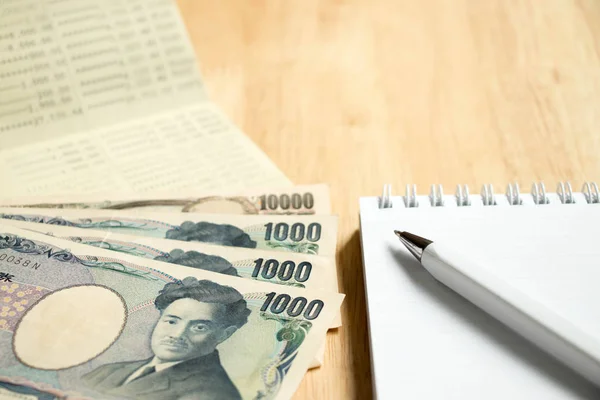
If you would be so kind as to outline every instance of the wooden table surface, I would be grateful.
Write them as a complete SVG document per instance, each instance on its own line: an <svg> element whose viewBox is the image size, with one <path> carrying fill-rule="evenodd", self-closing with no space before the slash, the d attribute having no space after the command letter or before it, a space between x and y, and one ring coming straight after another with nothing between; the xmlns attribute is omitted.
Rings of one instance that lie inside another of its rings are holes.
<svg viewBox="0 0 600 400"><path fill-rule="evenodd" d="M343 307L344 326L329 335L324 366L307 374L296 395L296 399L367 399L371 397L371 378L360 243L358 231L358 197L379 194L384 183L392 183L396 193L403 193L404 184L417 183L420 193L428 193L430 184L441 183L451 193L457 183L468 184L475 194L484 183L492 183L500 193L509 182L517 181L527 193L532 182L542 180L552 192L560 180L570 180L577 190L585 180L600 179L600 2L593 0L438 0L304 0L298 1L178 0L200 62L210 96L270 157L294 183L326 182L331 186L334 212L339 215L338 272L341 289L347 295Z"/></svg>

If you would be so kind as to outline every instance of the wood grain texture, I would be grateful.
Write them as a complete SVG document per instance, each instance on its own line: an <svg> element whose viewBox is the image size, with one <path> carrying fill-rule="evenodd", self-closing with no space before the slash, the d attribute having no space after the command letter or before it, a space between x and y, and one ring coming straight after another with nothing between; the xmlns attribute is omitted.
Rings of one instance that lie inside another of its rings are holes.
<svg viewBox="0 0 600 400"><path fill-rule="evenodd" d="M334 212L340 216L338 271L342 291L347 294L343 309L344 327L329 335L324 367L307 374L295 399L370 399L371 381L358 220L358 197L379 194L383 183L391 183L400 194L404 184L415 183L424 194L432 183L441 183L450 192L457 183L466 184L476 193L483 183L492 183L500 193L508 182L517 181L526 192L533 181L543 180L552 191L560 180L570 180L578 190L584 180L600 179L600 3L594 0L485 0L397 0L304 0L300 1L178 0L212 98L274 161L295 183L326 182L331 186Z"/></svg>

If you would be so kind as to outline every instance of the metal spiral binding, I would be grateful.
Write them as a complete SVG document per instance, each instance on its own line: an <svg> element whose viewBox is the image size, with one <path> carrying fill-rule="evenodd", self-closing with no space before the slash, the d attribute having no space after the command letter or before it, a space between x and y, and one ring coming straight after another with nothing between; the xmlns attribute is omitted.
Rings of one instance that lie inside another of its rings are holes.
<svg viewBox="0 0 600 400"><path fill-rule="evenodd" d="M556 194L562 204L573 204L577 202L570 182L558 182ZM587 204L600 204L600 189L597 183L593 182L585 182L581 190ZM552 203L551 202L543 182L537 182L532 185L531 194L534 204L539 205L544 205ZM518 185L516 182L508 185L505 194L509 205L516 206L523 204L523 198ZM472 206L471 202L468 185L457 185L455 195L456 207ZM442 185L436 184L430 186L429 200L432 207L444 207L444 197ZM405 192L403 199L406 208L418 208L419 204L416 185L406 185ZM488 206L497 205L496 195L494 193L493 185L489 184L482 185L481 196L483 206ZM382 196L379 199L379 208L393 208L391 185L387 184L383 186Z"/></svg>
<svg viewBox="0 0 600 400"><path fill-rule="evenodd" d="M506 191L506 195L509 205L522 205L522 200L520 196L520 191L518 183L515 182L508 185Z"/></svg>
<svg viewBox="0 0 600 400"><path fill-rule="evenodd" d="M538 183L534 183L532 184L531 193L532 194L534 203L538 205L550 204L550 202L546 194L545 186L542 181Z"/></svg>
<svg viewBox="0 0 600 400"><path fill-rule="evenodd" d="M379 200L379 208L392 208L393 204L391 199L392 193L392 188L391 184L386 184L383 186L383 190L382 195Z"/></svg>
<svg viewBox="0 0 600 400"><path fill-rule="evenodd" d="M455 196L456 200L456 203L458 207L468 206L472 205L469 197L469 190L467 185L457 185Z"/></svg>
<svg viewBox="0 0 600 400"><path fill-rule="evenodd" d="M438 185L431 185L430 192L429 196L431 205L433 207L443 207L444 205L443 194L443 189L441 184L436 184Z"/></svg>
<svg viewBox="0 0 600 400"><path fill-rule="evenodd" d="M571 204L575 203L573 196L572 188L570 183L568 182L559 182L558 186L557 187L557 194L562 204Z"/></svg>
<svg viewBox="0 0 600 400"><path fill-rule="evenodd" d="M411 187L411 185L406 185L405 192L404 200L406 208L415 208L419 206L418 200L417 197L416 185L414 183Z"/></svg>
<svg viewBox="0 0 600 400"><path fill-rule="evenodd" d="M585 197L588 204L595 204L600 202L600 198L598 185L594 182L591 183L587 182L582 186L582 191Z"/></svg>
<svg viewBox="0 0 600 400"><path fill-rule="evenodd" d="M496 201L492 184L485 184L482 186L481 193L482 201L484 206L492 206L497 204Z"/></svg>

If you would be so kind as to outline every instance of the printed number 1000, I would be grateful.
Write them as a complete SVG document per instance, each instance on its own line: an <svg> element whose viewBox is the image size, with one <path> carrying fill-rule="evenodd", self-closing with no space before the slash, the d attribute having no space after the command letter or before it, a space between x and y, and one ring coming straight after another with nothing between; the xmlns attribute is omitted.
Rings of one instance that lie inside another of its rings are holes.
<svg viewBox="0 0 600 400"><path fill-rule="evenodd" d="M264 225L266 227L265 240L270 240L272 238L278 241L286 241L288 238L295 242L299 242L305 239L311 242L316 242L320 240L322 227L320 223L310 223L307 227L302 223L294 223L290 228L290 225L286 223L278 223L274 225L273 223L268 223Z"/></svg>
<svg viewBox="0 0 600 400"><path fill-rule="evenodd" d="M309 320L313 320L318 317L324 306L324 302L321 300L313 300L309 302L305 297L297 297L292 299L290 295L286 294L281 294L277 295L274 291L266 295L267 297L260 310L263 312L269 310L274 314L280 314L285 311L290 317L296 317L302 314L305 319Z"/></svg>

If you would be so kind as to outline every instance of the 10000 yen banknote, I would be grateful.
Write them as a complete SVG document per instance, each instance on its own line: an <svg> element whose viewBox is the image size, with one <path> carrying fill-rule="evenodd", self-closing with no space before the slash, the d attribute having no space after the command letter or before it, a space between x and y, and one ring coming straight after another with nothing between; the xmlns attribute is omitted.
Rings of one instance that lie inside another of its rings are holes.
<svg viewBox="0 0 600 400"><path fill-rule="evenodd" d="M194 242L175 242L170 240L142 237L54 225L41 224L11 220L2 220L9 225L53 236L62 239L136 256L239 277L304 288L326 290L337 292L338 288L334 259L319 256L254 249L234 248ZM339 315L332 323L332 328L341 326L341 319Z"/></svg>
<svg viewBox="0 0 600 400"><path fill-rule="evenodd" d="M204 193L146 193L142 196L117 197L114 193L100 193L92 195L64 197L30 198L25 197L0 200L1 205L11 207L98 209L130 210L134 209L146 211L173 212L186 212L232 214L267 214L324 215L332 213L328 186L324 184L296 186L289 188L269 188L228 193L224 192Z"/></svg>
<svg viewBox="0 0 600 400"><path fill-rule="evenodd" d="M202 242L235 247L254 248L334 256L336 248L337 226L337 217L324 215L312 216L278 216L208 214L186 213L157 213L130 211L21 208L0 208L0 218L108 231L119 233L184 241Z"/></svg>
<svg viewBox="0 0 600 400"><path fill-rule="evenodd" d="M287 399L291 397L323 342L328 328L339 309L343 294L270 284L111 252L0 224L0 290L2 301L0 320L0 392L10 398L142 398L152 400L172 400L185 398L238 399Z"/></svg>

